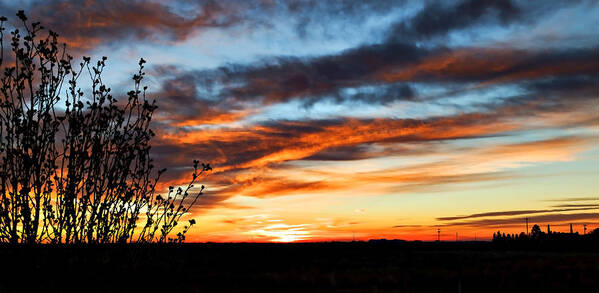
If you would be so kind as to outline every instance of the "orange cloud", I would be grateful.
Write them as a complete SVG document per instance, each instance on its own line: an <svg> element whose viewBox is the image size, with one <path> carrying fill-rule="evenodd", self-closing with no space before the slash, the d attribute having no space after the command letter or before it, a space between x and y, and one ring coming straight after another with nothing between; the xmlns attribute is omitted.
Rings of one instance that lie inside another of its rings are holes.
<svg viewBox="0 0 599 293"><path fill-rule="evenodd" d="M355 170L338 169L311 163L303 167L285 163L305 159L315 152L335 144L326 137L339 137L329 133L355 134L355 137L348 137L337 143L359 145L364 143L381 142L394 144L488 135L498 131L518 129L516 124L511 124L505 129L491 123L475 131L476 127L471 127L472 119L461 118L470 122L463 125L456 122L462 119L454 118L446 121L436 120L439 135L435 136L433 130L435 123L407 123L403 132L397 132L408 137L399 136L393 131L381 131L379 135L368 126L378 129L383 121L372 121L360 124L357 120L349 123L346 127L357 131L344 133L341 129L347 129L339 125L323 127L320 136L316 132L305 134L310 139L304 138L299 134L292 139L267 136L279 132L270 128L256 127L262 131L237 132L239 140L248 135L253 142L254 134L265 141L256 154L269 158L266 162L260 158L249 160L242 164L223 161L224 168L217 167L216 172L208 178L212 196L207 197L195 211L198 212L217 207L225 207L229 199L242 195L260 198L289 195L314 194L324 194L339 192L353 193L363 187L368 187L368 194L403 193L408 192L433 191L443 186L443 190L447 190L447 185L456 185L475 182L483 182L511 178L510 170L528 164L573 160L575 154L584 150L596 139L592 137L573 136L518 143L472 147L468 149L447 147L442 154L433 153L438 159L431 162L399 166L393 165L376 167L372 170L361 169L359 163L354 163ZM273 156L263 152L268 149L268 138L284 150L287 146L294 149L289 155L282 151ZM309 142L313 143L304 148L295 146ZM372 133L372 136L360 135L361 131ZM417 153L412 156L426 156L426 153ZM469 128L463 134L459 128ZM391 157L387 161L392 164L395 159ZM227 141L232 138L228 135L224 135ZM388 121L389 125L393 125L394 121ZM207 144L203 140L199 144Z"/></svg>
<svg viewBox="0 0 599 293"><path fill-rule="evenodd" d="M479 114L464 114L458 116L418 121L411 120L378 119L368 120L346 119L330 125L319 126L316 124L313 131L302 131L302 127L312 127L309 123L291 122L281 125L281 129L276 126L257 126L251 129L215 129L191 131L180 133L164 133L160 140L179 145L204 145L225 144L229 147L235 148L234 142L240 142L245 151L253 152L255 158L249 157L241 162L226 161L226 157L215 158L221 163L220 172L235 168L245 168L265 166L269 164L302 159L333 147L380 142L409 142L441 140L473 137L496 134L516 129L517 125L512 123L499 121L491 115ZM256 142L247 146L246 141Z"/></svg>

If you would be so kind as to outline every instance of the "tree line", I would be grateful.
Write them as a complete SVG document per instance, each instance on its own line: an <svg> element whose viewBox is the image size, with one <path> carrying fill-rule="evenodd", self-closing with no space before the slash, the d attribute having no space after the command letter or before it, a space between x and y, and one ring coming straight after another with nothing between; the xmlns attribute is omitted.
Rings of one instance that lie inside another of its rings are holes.
<svg viewBox="0 0 599 293"><path fill-rule="evenodd" d="M539 225L535 224L529 233L522 232L518 233L512 233L512 234L499 231L493 233L492 242L507 242L530 241L557 241L580 240L599 240L599 227L591 231L582 235L577 232L570 231L570 233L559 232L551 231L550 225L547 225L547 232L543 231Z"/></svg>

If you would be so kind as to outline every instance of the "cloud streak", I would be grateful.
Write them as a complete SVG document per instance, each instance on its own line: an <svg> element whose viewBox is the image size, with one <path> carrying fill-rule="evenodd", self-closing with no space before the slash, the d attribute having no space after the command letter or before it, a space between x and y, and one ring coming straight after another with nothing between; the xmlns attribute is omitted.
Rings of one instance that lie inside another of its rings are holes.
<svg viewBox="0 0 599 293"><path fill-rule="evenodd" d="M519 19L521 15L521 11L512 1L508 0L480 1L469 0L460 2L453 6L437 1L431 1L409 20L400 22L394 25L391 30L390 38L394 40L414 40L430 38L441 35L445 35L453 30L468 27L486 18L488 22L498 21L504 24Z"/></svg>
<svg viewBox="0 0 599 293"><path fill-rule="evenodd" d="M599 209L599 205L594 205L590 206L573 208L551 209L533 210L520 210L506 211L492 212L480 213L463 216L443 217L437 218L438 221L451 221L467 219L487 217L511 216L520 215L527 215L543 213L553 213L558 212L571 211L592 210Z"/></svg>
<svg viewBox="0 0 599 293"><path fill-rule="evenodd" d="M32 1L27 9L31 18L59 33L70 49L79 52L87 52L101 45L115 42L120 40L147 41L180 41L185 39L200 28L224 27L232 25L238 21L238 17L223 3L215 1L205 1L201 4L195 5L185 5L195 13L188 15L182 15L170 7L159 2L147 1L124 1L120 0L98 1ZM25 8L3 4L0 9L3 14L10 16L14 14L16 10Z"/></svg>
<svg viewBox="0 0 599 293"><path fill-rule="evenodd" d="M599 219L599 213L570 213L566 214L562 213L551 213L553 214L538 215L530 219L536 223L542 224L549 223L549 224L556 223L560 223L585 220L591 221ZM523 226L523 218L517 218L485 219L458 222L454 222L449 225L453 226L460 226L483 227L509 227L515 225Z"/></svg>

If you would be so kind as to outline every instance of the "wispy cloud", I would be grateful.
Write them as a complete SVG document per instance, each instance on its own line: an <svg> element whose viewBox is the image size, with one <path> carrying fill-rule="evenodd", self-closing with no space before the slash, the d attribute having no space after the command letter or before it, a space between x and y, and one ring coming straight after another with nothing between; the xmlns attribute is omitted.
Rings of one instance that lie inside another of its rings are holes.
<svg viewBox="0 0 599 293"><path fill-rule="evenodd" d="M490 217L510 216L521 215L527 215L543 213L552 213L569 211L592 210L599 209L598 204L593 206L582 207L574 208L550 209L534 210L522 210L506 211L492 212L480 213L463 216L443 217L437 218L437 220L442 221L451 221L467 219L475 218Z"/></svg>
<svg viewBox="0 0 599 293"><path fill-rule="evenodd" d="M567 198L551 199L550 199L546 201L563 202L569 202L588 201L599 201L599 197L565 197Z"/></svg>
<svg viewBox="0 0 599 293"><path fill-rule="evenodd" d="M595 221L599 218L599 213L570 213L566 214L562 213L554 213L550 214L537 215L530 219L533 223L544 224L551 224L555 223L557 224L567 222L584 220ZM460 226L483 227L492 227L499 228L503 227L508 228L514 225L522 226L525 220L521 217L514 217L510 218L490 219L471 220L450 223L449 226Z"/></svg>

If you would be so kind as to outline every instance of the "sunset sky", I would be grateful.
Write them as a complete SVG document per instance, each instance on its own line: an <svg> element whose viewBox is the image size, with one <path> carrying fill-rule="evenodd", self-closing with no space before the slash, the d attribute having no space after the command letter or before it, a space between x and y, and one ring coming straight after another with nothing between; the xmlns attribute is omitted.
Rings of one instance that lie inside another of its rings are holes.
<svg viewBox="0 0 599 293"><path fill-rule="evenodd" d="M440 228L442 240L489 239L496 230L513 233L525 230L524 218L556 231L569 231L569 222L581 233L585 223L590 231L599 225L599 1L507 1L413 1L405 0L355 1L244 0L236 1L129 1L121 0L21 1L0 1L0 13L15 21L16 10L24 9L30 18L59 33L73 56L109 57L104 81L123 96L130 89L140 56L148 61L146 84L159 105L154 124L153 154L158 166L168 168L164 186L184 184L189 178L193 159L211 163L215 169L201 182L208 187L192 214L198 223L189 233L187 241L316 241L387 238L434 240Z"/></svg>

